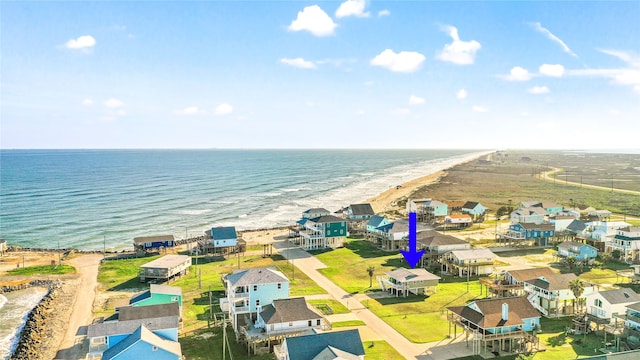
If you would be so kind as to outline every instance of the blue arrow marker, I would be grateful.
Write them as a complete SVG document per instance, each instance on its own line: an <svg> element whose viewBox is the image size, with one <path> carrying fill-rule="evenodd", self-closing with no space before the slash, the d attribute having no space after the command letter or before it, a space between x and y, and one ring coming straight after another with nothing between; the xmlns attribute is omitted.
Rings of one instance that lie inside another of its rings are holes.
<svg viewBox="0 0 640 360"><path fill-rule="evenodd" d="M417 234L416 225L417 221L415 212L409 212L409 251L400 250L400 251L412 269L417 265L425 251L423 250L417 251Z"/></svg>

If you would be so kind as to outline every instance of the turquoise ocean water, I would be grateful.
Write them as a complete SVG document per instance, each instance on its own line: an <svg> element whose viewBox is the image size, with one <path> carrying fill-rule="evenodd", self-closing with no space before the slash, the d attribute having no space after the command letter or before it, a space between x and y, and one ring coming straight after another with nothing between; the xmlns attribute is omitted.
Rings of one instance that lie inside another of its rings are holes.
<svg viewBox="0 0 640 360"><path fill-rule="evenodd" d="M406 181L435 172L476 157L487 151L456 150L1 150L0 155L0 237L15 245L47 248L68 247L102 250L104 238L108 249L131 248L133 237L160 234L173 234L179 238L198 235L211 226L234 225L240 230L290 225L308 208L321 206L333 211L352 203L357 203Z"/></svg>

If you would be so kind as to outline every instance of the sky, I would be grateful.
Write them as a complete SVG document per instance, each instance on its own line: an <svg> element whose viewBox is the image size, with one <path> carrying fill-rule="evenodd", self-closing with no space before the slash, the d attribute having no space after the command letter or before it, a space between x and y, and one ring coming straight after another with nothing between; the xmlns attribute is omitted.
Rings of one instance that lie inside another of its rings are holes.
<svg viewBox="0 0 640 360"><path fill-rule="evenodd" d="M75 148L445 148L468 149L520 148L537 149L619 149L640 148L640 1L386 1L202 1L0 2L1 78L0 148L70 149Z"/></svg>

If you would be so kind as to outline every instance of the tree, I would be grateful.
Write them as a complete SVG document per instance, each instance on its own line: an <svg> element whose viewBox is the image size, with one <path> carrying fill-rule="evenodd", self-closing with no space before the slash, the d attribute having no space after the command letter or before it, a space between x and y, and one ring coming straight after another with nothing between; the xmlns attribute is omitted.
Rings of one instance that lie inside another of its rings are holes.
<svg viewBox="0 0 640 360"><path fill-rule="evenodd" d="M611 252L611 254L612 258L616 260L620 260L621 252L620 250L616 249Z"/></svg>
<svg viewBox="0 0 640 360"><path fill-rule="evenodd" d="M576 261L575 257L571 256L570 256L566 258L565 257L565 262L569 269L573 269L576 263Z"/></svg>
<svg viewBox="0 0 640 360"><path fill-rule="evenodd" d="M580 304L580 298L584 291L584 286L585 288L584 282L578 278L577 278L569 282L569 288L572 292L575 298L573 302L574 311L575 313L575 307L576 299Z"/></svg>
<svg viewBox="0 0 640 360"><path fill-rule="evenodd" d="M375 268L374 266L369 266L367 269L368 274L370 278L370 289L372 286L372 279L374 274Z"/></svg>

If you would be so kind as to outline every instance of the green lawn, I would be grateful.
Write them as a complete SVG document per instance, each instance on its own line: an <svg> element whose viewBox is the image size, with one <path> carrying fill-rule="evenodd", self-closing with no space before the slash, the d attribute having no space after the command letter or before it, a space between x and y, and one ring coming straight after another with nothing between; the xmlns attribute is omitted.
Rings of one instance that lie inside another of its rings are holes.
<svg viewBox="0 0 640 360"><path fill-rule="evenodd" d="M201 257L198 261L198 272L195 265L191 266L188 274L168 284L174 286L181 286L183 294L183 317L185 330L188 331L205 327L210 317L209 304L209 288L212 292L213 313L220 312L218 304L220 298L224 297L224 286L220 277L238 268L237 258L222 259ZM145 289L149 286L138 282L138 269L140 265L158 258L157 256L137 259L107 261L100 265L98 279L102 288L108 290ZM295 279L291 279L292 271L291 264L279 255L265 258L255 256L240 257L240 268L247 268L271 266L276 267L290 279L290 293L291 297L327 293L325 291L298 269L295 270ZM198 278L197 273L201 273L201 282Z"/></svg>
<svg viewBox="0 0 640 360"><path fill-rule="evenodd" d="M364 326L367 324L360 320L348 320L350 321L346 321L336 322L332 323L332 328L348 327L357 326Z"/></svg>
<svg viewBox="0 0 640 360"><path fill-rule="evenodd" d="M377 341L371 341L363 342L363 346L365 351L365 358L368 360L381 360L400 359L404 358L398 352L385 341L381 340Z"/></svg>
<svg viewBox="0 0 640 360"><path fill-rule="evenodd" d="M367 306L370 310L412 342L421 343L441 340L448 336L449 324L446 318L446 306L466 305L472 299L485 297L480 295L480 285L478 280L470 281L470 291L467 292L467 282L441 282L437 288L437 293L428 297L419 296L383 298L375 300L364 301L363 305Z"/></svg>
<svg viewBox="0 0 640 360"><path fill-rule="evenodd" d="M327 316L329 314L325 312L326 308L327 304L331 309L333 311L332 314L341 314L350 313L350 311L341 303L336 300L330 299L315 299L306 301Z"/></svg>
<svg viewBox="0 0 640 360"><path fill-rule="evenodd" d="M599 337L592 333L586 336L582 335L565 335L565 328L571 324L571 317L556 319L548 319L543 317L541 320L541 326L542 332L538 335L540 339L540 343L547 350L536 354L532 359L539 360L571 359L602 354L598 351L594 353L594 349L602 348L604 339Z"/></svg>
<svg viewBox="0 0 640 360"><path fill-rule="evenodd" d="M349 293L362 293L373 290L379 290L380 288L376 280L376 276L382 275L386 272L402 266L406 266L406 263L400 254L387 252L380 250L371 244L369 241L348 239L345 247L317 254L316 257L329 267L318 270L336 284ZM375 267L372 287L369 287L370 278L366 269L371 266Z"/></svg>
<svg viewBox="0 0 640 360"><path fill-rule="evenodd" d="M75 267L68 265L50 265L36 266L20 268L13 269L7 272L11 275L24 275L28 276L35 275L59 275L64 274L75 273L76 271Z"/></svg>
<svg viewBox="0 0 640 360"><path fill-rule="evenodd" d="M215 360L222 359L223 337L223 332L221 326L216 328L208 329L196 332L187 336L181 337L179 339L184 357L189 360ZM258 356L254 355L248 356L246 349L241 346L235 339L233 329L229 326L227 329L227 335L230 337L228 342L231 348L234 360L274 360L273 354L262 355ZM230 359L229 354L227 349L226 358Z"/></svg>

